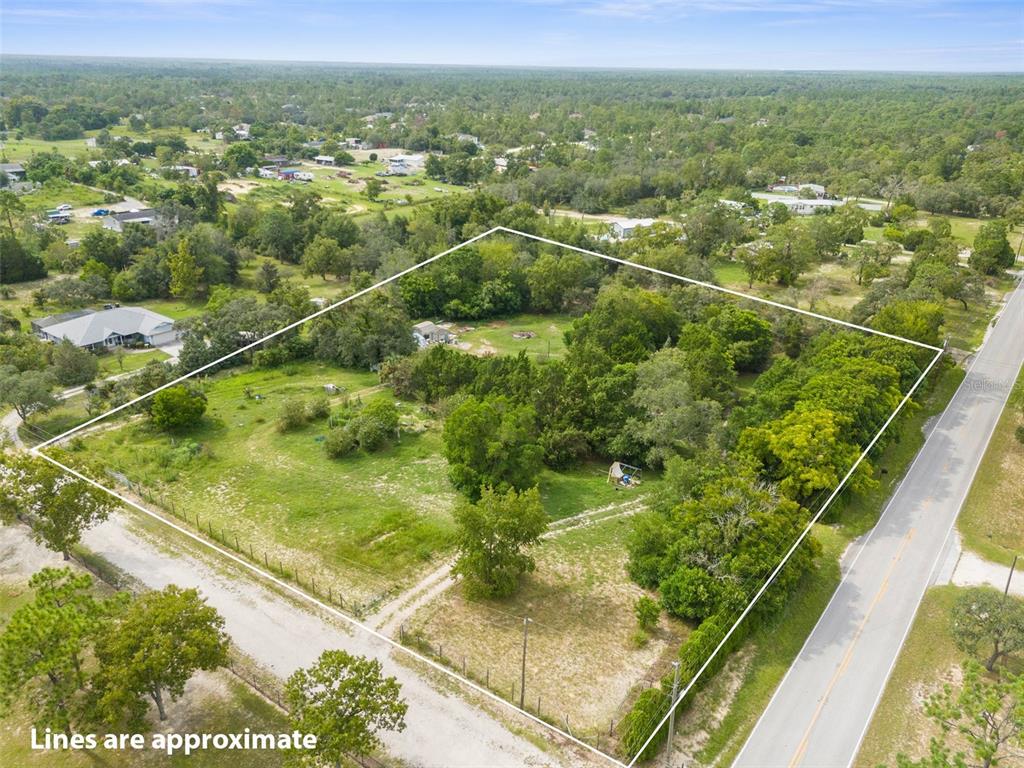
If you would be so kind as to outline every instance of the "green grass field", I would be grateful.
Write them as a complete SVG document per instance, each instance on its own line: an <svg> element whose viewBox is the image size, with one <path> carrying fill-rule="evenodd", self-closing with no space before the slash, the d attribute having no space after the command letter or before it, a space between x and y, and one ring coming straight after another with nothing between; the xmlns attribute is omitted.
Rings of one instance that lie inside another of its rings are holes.
<svg viewBox="0 0 1024 768"><path fill-rule="evenodd" d="M157 361L163 361L169 358L168 354L158 349L140 351L129 351L120 358L114 353L107 353L100 356L99 377L112 376L141 369L151 362Z"/></svg>
<svg viewBox="0 0 1024 768"><path fill-rule="evenodd" d="M20 196L20 201L24 204L27 213L34 214L53 209L62 204L68 204L74 207L93 206L101 206L105 199L105 194L81 184L62 181L49 181L36 191ZM59 231L66 232L67 226Z"/></svg>
<svg viewBox="0 0 1024 768"><path fill-rule="evenodd" d="M1015 555L1024 555L1024 477L1024 445L1015 438L1015 430L1024 423L1024 372L1017 379L1010 401L1002 414L958 520L958 526L966 547L994 562L1010 565Z"/></svg>
<svg viewBox="0 0 1024 768"><path fill-rule="evenodd" d="M562 356L565 352L564 332L571 324L572 318L565 315L538 315L524 314L509 319L492 321L476 326L462 326L469 330L455 329L460 347L475 354L514 355L524 350L531 357L539 359ZM528 338L516 338L514 334L533 334Z"/></svg>
<svg viewBox="0 0 1024 768"><path fill-rule="evenodd" d="M85 394L79 394L65 401L61 401L56 407L47 412L33 415L27 424L23 423L19 425L19 436L28 445L34 445L60 434L86 421L89 417L85 408L86 398Z"/></svg>
<svg viewBox="0 0 1024 768"><path fill-rule="evenodd" d="M406 429L397 444L372 454L358 453L336 461L329 458L321 442L330 427L323 420L284 434L278 432L275 423L284 401L292 396L312 400L330 382L363 399L391 397L390 391L377 386L377 375L308 362L267 371L245 370L219 375L207 383L208 411L202 424L188 434L170 436L155 429L147 420L139 418L83 434L82 461L97 462L148 488L170 507L207 531L209 526L237 540L245 551L251 543L259 561L264 552L291 572L316 573L319 585L366 597L409 581L441 556L449 554L453 528L451 511L458 498L448 479L447 466L441 454L441 424L414 403L399 403ZM588 465L566 472L543 471L540 480L543 503L553 521L622 502L629 496L606 483L606 465ZM26 438L60 432L85 419L81 404L72 402L36 419ZM644 489L656 487L657 475L648 476Z"/></svg>
<svg viewBox="0 0 1024 768"><path fill-rule="evenodd" d="M423 173L406 176L393 176L377 177L377 173L386 169L388 164L380 161L365 161L339 168L302 165L300 170L314 174L314 180L309 182L295 182L247 177L226 182L223 187L233 192L239 201L259 205L286 202L293 191L301 190L311 191L320 195L325 206L341 206L355 217L386 211L397 211L446 196L466 192L466 188L427 178ZM383 192L374 200L369 200L363 192L365 180L378 177L384 184ZM347 178L337 176L339 170L351 175ZM299 168L297 164L289 167Z"/></svg>

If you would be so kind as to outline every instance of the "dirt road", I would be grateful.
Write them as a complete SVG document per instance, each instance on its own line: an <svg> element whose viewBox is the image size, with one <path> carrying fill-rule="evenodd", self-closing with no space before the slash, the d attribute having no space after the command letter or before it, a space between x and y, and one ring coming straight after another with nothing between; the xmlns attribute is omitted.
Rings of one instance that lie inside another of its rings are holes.
<svg viewBox="0 0 1024 768"><path fill-rule="evenodd" d="M239 649L282 678L314 661L324 650L340 648L381 660L385 673L397 677L409 706L406 731L385 737L386 751L411 766L477 766L500 767L597 765L596 760L565 751L560 754L546 754L529 740L510 731L503 723L463 695L452 680L428 681L435 673L417 669L395 658L401 652L364 631L343 624L340 620L297 602L258 582L246 571L212 553L199 552L187 539L171 530L161 530L158 536L147 532L130 513L121 513L86 534L85 543L90 549L153 589L171 584L198 588L225 618L226 628ZM529 728L527 721L517 721L519 729Z"/></svg>

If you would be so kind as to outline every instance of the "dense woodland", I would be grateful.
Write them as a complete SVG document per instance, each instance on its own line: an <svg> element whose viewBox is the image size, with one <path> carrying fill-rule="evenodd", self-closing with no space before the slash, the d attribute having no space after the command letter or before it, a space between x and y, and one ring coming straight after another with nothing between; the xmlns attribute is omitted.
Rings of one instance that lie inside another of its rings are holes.
<svg viewBox="0 0 1024 768"><path fill-rule="evenodd" d="M782 176L825 184L832 194L886 197L905 192L919 209L940 213L1007 215L1024 193L1024 85L1013 76L628 72L378 67L231 63L60 61L15 57L3 62L4 129L46 139L78 138L87 129L113 128L125 120L137 127L223 130L243 121L251 124L257 150L299 154L306 139L356 136L371 145L446 152L438 172L460 181L494 182L508 198L595 211L626 206L654 207L709 190L763 186ZM512 148L508 174L498 178L478 155L498 156ZM486 149L458 139L459 133L476 136Z"/></svg>

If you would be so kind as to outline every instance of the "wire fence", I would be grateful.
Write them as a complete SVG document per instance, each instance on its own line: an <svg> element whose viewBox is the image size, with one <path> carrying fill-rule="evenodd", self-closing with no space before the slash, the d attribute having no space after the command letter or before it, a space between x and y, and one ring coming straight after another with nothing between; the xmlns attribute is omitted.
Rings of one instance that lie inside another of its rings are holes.
<svg viewBox="0 0 1024 768"><path fill-rule="evenodd" d="M361 619L371 613L395 594L395 586L388 586L366 597L356 598L336 588L323 578L318 582L314 573L299 568L241 538L232 530L222 526L216 526L212 518L203 518L197 513L190 513L171 498L131 480L123 474L107 469L106 473L122 489L146 502L149 507L167 513L186 524L197 533L234 552L278 577L292 582L301 589L323 601Z"/></svg>
<svg viewBox="0 0 1024 768"><path fill-rule="evenodd" d="M468 655L445 647L444 643L430 640L418 629L409 629L404 622L399 627L399 642L451 670L465 679L483 687L518 708L609 754L614 754L618 744L617 729L622 720L610 716L607 727L575 721L568 712L558 711L549 703L553 697L534 690L535 684L527 677L527 693L522 690L523 677L521 673L497 672L487 664L477 663ZM651 688L658 684L658 680L644 679L634 689L633 693ZM518 657L515 661L516 667L521 663Z"/></svg>

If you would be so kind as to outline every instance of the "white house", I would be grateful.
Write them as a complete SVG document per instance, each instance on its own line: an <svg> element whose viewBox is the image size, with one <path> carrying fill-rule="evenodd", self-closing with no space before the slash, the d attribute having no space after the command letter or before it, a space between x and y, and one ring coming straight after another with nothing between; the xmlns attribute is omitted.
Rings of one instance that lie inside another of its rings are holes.
<svg viewBox="0 0 1024 768"><path fill-rule="evenodd" d="M655 219L651 218L622 218L611 220L611 227L613 236L619 239L625 239L634 235L637 229L650 227L655 223Z"/></svg>
<svg viewBox="0 0 1024 768"><path fill-rule="evenodd" d="M189 165L173 165L167 167L167 170L183 174L191 178L196 178L199 174L199 170L197 167Z"/></svg>
<svg viewBox="0 0 1024 768"><path fill-rule="evenodd" d="M455 134L455 140L461 143L471 143L480 148L484 147L479 138L474 135L460 132Z"/></svg>
<svg viewBox="0 0 1024 768"><path fill-rule="evenodd" d="M261 178L270 179L274 179L278 178L278 170L277 166L266 166L258 168L258 176Z"/></svg>
<svg viewBox="0 0 1024 768"><path fill-rule="evenodd" d="M6 175L11 181L20 181L24 180L26 173L24 166L19 163L0 163L0 172Z"/></svg>
<svg viewBox="0 0 1024 768"><path fill-rule="evenodd" d="M232 129L239 140L247 140L251 138L250 132L251 130L251 124L245 123L240 123L232 126Z"/></svg>
<svg viewBox="0 0 1024 768"><path fill-rule="evenodd" d="M96 350L137 343L153 346L161 346L177 342L178 336L172 319L141 307L115 307L99 311L81 310L44 318L32 323L33 330L40 339L54 343L66 339L77 347Z"/></svg>
<svg viewBox="0 0 1024 768"><path fill-rule="evenodd" d="M155 210L151 208L146 208L114 213L104 217L102 223L103 227L119 233L123 232L125 224L140 224L151 226L155 224L157 219L157 215Z"/></svg>
<svg viewBox="0 0 1024 768"><path fill-rule="evenodd" d="M335 157L330 155L316 155L313 159L316 164L326 166L335 166Z"/></svg>
<svg viewBox="0 0 1024 768"><path fill-rule="evenodd" d="M447 344L452 342L454 338L450 331L430 321L423 321L413 326L412 330L414 339L420 348L436 344Z"/></svg>
<svg viewBox="0 0 1024 768"><path fill-rule="evenodd" d="M414 174L423 170L425 166L425 156L422 154L399 154L388 158L388 168L387 173L390 175L398 175L402 176Z"/></svg>

